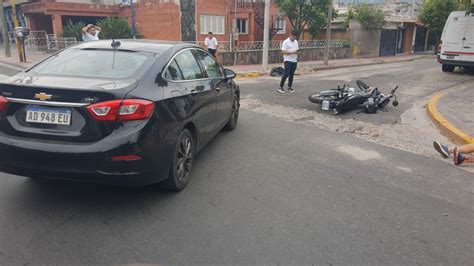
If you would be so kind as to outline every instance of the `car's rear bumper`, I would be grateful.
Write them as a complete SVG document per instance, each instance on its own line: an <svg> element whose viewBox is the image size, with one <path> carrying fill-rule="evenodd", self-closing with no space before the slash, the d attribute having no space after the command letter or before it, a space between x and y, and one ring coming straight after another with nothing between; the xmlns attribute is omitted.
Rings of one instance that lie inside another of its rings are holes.
<svg viewBox="0 0 474 266"><path fill-rule="evenodd" d="M101 183L115 185L136 186L152 184L165 179L168 175L171 164L170 145L159 143L152 138L140 138L142 132L138 132L123 138L107 138L99 142L88 144L54 143L16 138L0 134L0 171L12 174L37 178L57 179L84 182ZM129 155L140 155L142 159L131 161L113 161L112 156Z"/></svg>
<svg viewBox="0 0 474 266"><path fill-rule="evenodd" d="M452 65L455 66L470 67L474 67L474 61L466 61L456 60L444 59L439 56L438 57L438 62L442 64Z"/></svg>

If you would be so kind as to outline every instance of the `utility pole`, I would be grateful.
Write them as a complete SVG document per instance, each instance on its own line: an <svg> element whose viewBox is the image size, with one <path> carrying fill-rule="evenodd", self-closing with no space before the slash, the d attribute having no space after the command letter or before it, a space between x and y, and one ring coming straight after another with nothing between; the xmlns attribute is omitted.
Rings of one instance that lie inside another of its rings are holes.
<svg viewBox="0 0 474 266"><path fill-rule="evenodd" d="M264 31L263 46L262 65L263 71L267 71L268 69L268 65L269 45L270 25L270 0L265 0L264 19Z"/></svg>
<svg viewBox="0 0 474 266"><path fill-rule="evenodd" d="M333 5L332 0L331 0L328 7L328 17L327 24L326 41L324 57L324 64L328 66L330 46L331 34L332 15L333 11Z"/></svg>
<svg viewBox="0 0 474 266"><path fill-rule="evenodd" d="M26 62L26 57L25 53L24 46L23 38L19 36L16 36L16 44L18 51L19 58L20 62ZM21 26L20 25L18 21L17 15L16 12L16 0L11 0L12 13L14 26L15 30L15 35L16 33L16 29Z"/></svg>
<svg viewBox="0 0 474 266"><path fill-rule="evenodd" d="M9 39L8 30L4 13L4 9L3 2L4 1L0 0L0 6L1 4L0 11L0 22L2 27L1 31L3 39L4 46L5 52L5 56L7 57L11 57L10 44Z"/></svg>
<svg viewBox="0 0 474 266"><path fill-rule="evenodd" d="M132 27L133 39L137 38L136 37L136 30L135 13L135 9L134 5L133 0L131 0L130 3L131 15L132 23Z"/></svg>

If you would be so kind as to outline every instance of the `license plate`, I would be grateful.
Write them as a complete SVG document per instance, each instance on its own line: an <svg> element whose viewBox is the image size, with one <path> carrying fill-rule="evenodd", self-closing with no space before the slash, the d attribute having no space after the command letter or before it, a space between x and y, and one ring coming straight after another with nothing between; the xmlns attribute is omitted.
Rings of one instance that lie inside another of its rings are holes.
<svg viewBox="0 0 474 266"><path fill-rule="evenodd" d="M322 110L326 111L330 110L330 101L326 100L325 99L322 103Z"/></svg>
<svg viewBox="0 0 474 266"><path fill-rule="evenodd" d="M447 55L447 57L446 55L447 59L453 59L456 57L453 55Z"/></svg>
<svg viewBox="0 0 474 266"><path fill-rule="evenodd" d="M64 108L52 108L36 106L32 106L27 109L26 116L26 122L33 123L47 124L60 125L71 125L71 110Z"/></svg>

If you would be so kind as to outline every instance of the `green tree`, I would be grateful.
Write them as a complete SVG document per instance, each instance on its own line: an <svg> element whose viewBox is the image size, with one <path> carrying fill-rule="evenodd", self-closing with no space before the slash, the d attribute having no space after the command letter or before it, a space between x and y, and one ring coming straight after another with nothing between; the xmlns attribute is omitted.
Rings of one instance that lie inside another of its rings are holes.
<svg viewBox="0 0 474 266"><path fill-rule="evenodd" d="M120 18L106 18L98 21L98 26L101 27L100 38L103 39L128 39L133 38L133 31L129 25L128 20Z"/></svg>
<svg viewBox="0 0 474 266"><path fill-rule="evenodd" d="M293 28L297 33L299 38L301 34L305 29L308 29L310 34L315 35L326 25L327 15L327 8L331 0L275 0L276 3L288 19L290 23Z"/></svg>
<svg viewBox="0 0 474 266"><path fill-rule="evenodd" d="M82 28L85 27L85 23L81 22L75 23L70 20L69 20L66 25L62 30L61 37L75 37L77 41L82 41Z"/></svg>
<svg viewBox="0 0 474 266"><path fill-rule="evenodd" d="M430 0L425 2L423 6L419 15L419 19L424 23L428 25L429 31L434 34L438 40L439 40L447 19L449 15L452 11L458 10L458 0Z"/></svg>
<svg viewBox="0 0 474 266"><path fill-rule="evenodd" d="M353 16L365 27L371 29L380 29L384 26L386 25L385 14L381 9L372 5L362 4L358 6L352 11L354 12Z"/></svg>

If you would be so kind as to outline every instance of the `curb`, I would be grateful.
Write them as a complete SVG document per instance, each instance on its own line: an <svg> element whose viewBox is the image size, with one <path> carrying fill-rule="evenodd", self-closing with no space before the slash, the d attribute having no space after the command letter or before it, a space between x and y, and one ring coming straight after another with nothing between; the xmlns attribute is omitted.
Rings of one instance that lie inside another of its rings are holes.
<svg viewBox="0 0 474 266"><path fill-rule="evenodd" d="M237 73L236 76L237 79L252 78L257 78L261 76L267 75L266 73L262 72L248 72L244 73Z"/></svg>
<svg viewBox="0 0 474 266"><path fill-rule="evenodd" d="M3 61L0 60L0 64L1 64L9 68L14 68L14 69L22 71L27 69L30 67L26 66L20 64L14 63Z"/></svg>
<svg viewBox="0 0 474 266"><path fill-rule="evenodd" d="M428 103L427 108L427 113L434 121L442 131L446 132L450 136L460 143L467 144L474 143L474 138L457 128L453 125L441 115L437 108L438 103L442 96L446 95L444 92L440 92L431 97Z"/></svg>

